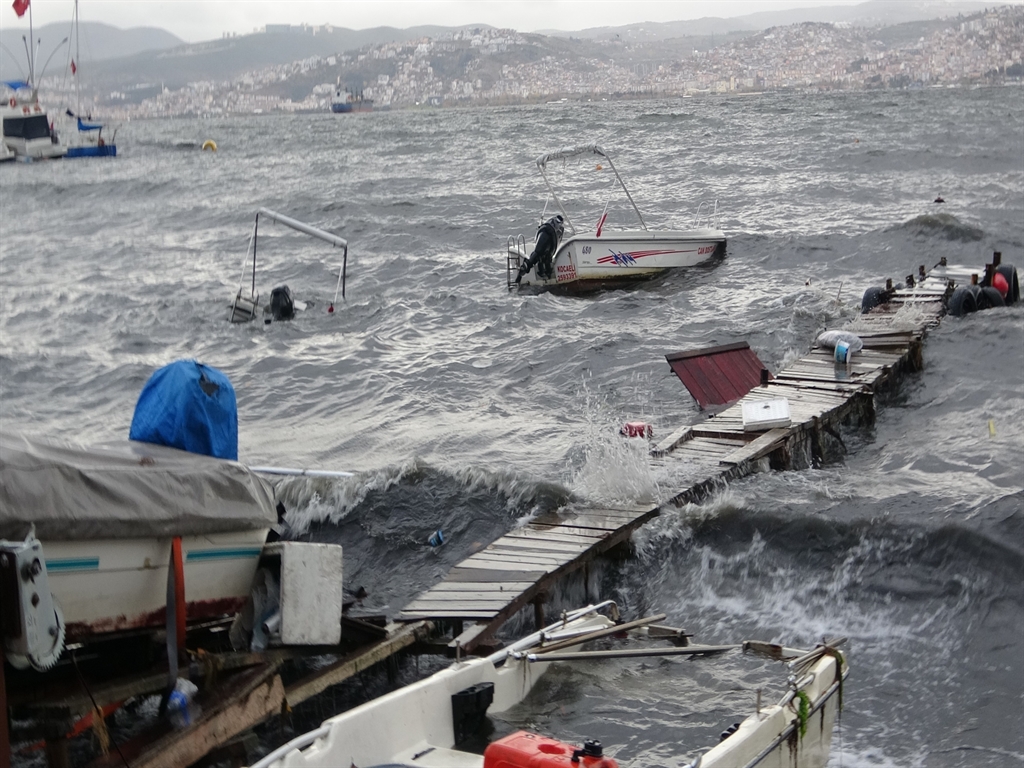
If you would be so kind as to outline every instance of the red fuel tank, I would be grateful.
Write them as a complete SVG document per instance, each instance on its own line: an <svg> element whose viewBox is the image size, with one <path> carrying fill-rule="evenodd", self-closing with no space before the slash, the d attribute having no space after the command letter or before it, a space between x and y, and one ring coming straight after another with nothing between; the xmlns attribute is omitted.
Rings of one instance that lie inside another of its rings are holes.
<svg viewBox="0 0 1024 768"><path fill-rule="evenodd" d="M599 741L586 741L583 747L575 747L544 736L523 731L519 731L490 744L484 752L484 768L618 768L618 764L610 758L603 757L603 751Z"/></svg>

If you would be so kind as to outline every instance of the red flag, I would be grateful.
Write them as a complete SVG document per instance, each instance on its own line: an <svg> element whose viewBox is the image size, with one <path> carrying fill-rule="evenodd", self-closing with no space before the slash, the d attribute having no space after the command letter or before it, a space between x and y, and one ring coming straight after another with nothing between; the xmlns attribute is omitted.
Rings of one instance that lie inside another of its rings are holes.
<svg viewBox="0 0 1024 768"><path fill-rule="evenodd" d="M73 59L72 58L70 65L70 67L72 75L75 75L77 71L77 68L75 63Z"/></svg>
<svg viewBox="0 0 1024 768"><path fill-rule="evenodd" d="M30 4L30 0L14 0L13 4L13 8L17 15L19 17L23 16L28 9Z"/></svg>
<svg viewBox="0 0 1024 768"><path fill-rule="evenodd" d="M606 221L607 217L607 203L605 208L598 222L596 230L596 237L600 237L602 233L603 227Z"/></svg>

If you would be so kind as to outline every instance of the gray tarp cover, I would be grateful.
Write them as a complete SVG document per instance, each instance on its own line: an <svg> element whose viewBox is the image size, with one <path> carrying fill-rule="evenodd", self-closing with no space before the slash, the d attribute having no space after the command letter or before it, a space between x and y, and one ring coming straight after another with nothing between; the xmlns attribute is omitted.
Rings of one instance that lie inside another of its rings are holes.
<svg viewBox="0 0 1024 768"><path fill-rule="evenodd" d="M133 441L92 446L0 433L0 538L22 540L34 522L39 540L162 537L269 528L278 522L271 487L241 464L153 444Z"/></svg>

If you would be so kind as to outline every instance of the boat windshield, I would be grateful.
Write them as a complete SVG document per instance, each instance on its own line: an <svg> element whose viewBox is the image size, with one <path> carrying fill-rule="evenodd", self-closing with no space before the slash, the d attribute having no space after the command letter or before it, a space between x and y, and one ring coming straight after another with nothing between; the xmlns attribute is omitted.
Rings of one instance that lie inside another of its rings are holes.
<svg viewBox="0 0 1024 768"><path fill-rule="evenodd" d="M33 116L3 119L3 136L10 138L18 138L29 140L51 137L46 115L33 115Z"/></svg>

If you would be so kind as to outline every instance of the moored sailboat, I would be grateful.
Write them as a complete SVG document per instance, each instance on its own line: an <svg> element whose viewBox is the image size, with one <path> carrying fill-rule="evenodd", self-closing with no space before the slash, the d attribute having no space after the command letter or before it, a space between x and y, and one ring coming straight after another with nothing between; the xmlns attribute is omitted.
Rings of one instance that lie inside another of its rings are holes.
<svg viewBox="0 0 1024 768"><path fill-rule="evenodd" d="M72 27L75 43L75 52L69 63L68 68L75 85L76 103L76 110L66 109L65 115L68 120L64 120L58 135L67 148L67 157L116 157L116 128L109 137L103 137L104 124L93 120L90 115L83 119L82 114L81 81L81 63L79 39L79 19L78 2L75 0Z"/></svg>

